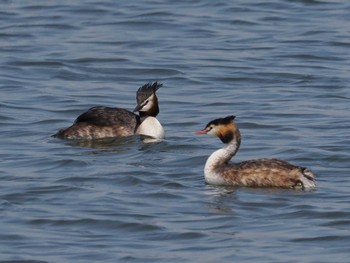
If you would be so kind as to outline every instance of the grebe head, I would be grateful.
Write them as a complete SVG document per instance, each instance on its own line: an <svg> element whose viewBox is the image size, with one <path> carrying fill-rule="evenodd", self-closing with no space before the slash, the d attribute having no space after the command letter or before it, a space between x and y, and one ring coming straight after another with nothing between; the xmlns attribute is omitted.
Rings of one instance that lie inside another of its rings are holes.
<svg viewBox="0 0 350 263"><path fill-rule="evenodd" d="M240 133L237 126L236 126L234 122L235 116L231 115L224 118L220 118L210 121L203 130L197 131L196 134L206 134L219 137L222 142L224 143L228 143L234 140L238 141L240 144Z"/></svg>
<svg viewBox="0 0 350 263"><path fill-rule="evenodd" d="M141 117L144 116L152 116L156 117L158 115L159 111L158 100L156 95L156 91L163 85L157 82L153 82L155 83L150 83L146 84L139 88L136 95L137 105L134 110L134 112L139 111Z"/></svg>

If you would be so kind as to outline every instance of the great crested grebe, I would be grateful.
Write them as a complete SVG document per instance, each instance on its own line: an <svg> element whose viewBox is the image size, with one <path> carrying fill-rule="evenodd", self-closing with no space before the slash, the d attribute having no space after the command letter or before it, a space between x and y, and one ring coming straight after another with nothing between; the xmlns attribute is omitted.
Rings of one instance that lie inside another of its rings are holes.
<svg viewBox="0 0 350 263"><path fill-rule="evenodd" d="M139 88L136 95L137 105L133 112L131 112L125 109L100 106L93 107L78 117L73 124L73 125L65 129L62 129L52 136L63 139L95 139L116 137L129 136L136 134L148 136L157 139L162 139L164 136L164 130L161 124L156 118L159 112L158 100L155 92L163 85L157 82L146 84ZM138 111L139 115L134 114Z"/></svg>
<svg viewBox="0 0 350 263"><path fill-rule="evenodd" d="M311 170L303 167L293 165L285 161L276 159L260 159L250 160L238 163L228 163L231 158L238 152L241 141L241 137L240 132L234 121L235 116L226 116L228 117L216 119L208 123L204 129L196 132L196 134L206 134L219 137L225 146L211 154L207 160L204 168L205 180L208 184L233 186L256 187L273 187L303 189L312 189L316 187L315 182L315 177Z"/></svg>

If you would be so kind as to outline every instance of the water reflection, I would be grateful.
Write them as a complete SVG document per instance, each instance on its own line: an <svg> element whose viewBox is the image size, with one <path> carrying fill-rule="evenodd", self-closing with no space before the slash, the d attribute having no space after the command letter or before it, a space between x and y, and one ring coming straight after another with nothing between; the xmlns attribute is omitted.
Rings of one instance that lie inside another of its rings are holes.
<svg viewBox="0 0 350 263"><path fill-rule="evenodd" d="M207 183L205 194L211 197L210 200L207 205L208 205L209 210L214 211L212 212L227 213L231 213L233 212L232 208L232 204L234 204L238 199L236 193L237 188L231 187L225 187L209 185Z"/></svg>
<svg viewBox="0 0 350 263"><path fill-rule="evenodd" d="M122 146L126 146L141 142L146 146L149 144L157 144L162 142L163 140L162 139L158 139L152 138L153 137L134 135L136 136L120 137L108 138L88 140L81 139L77 140L64 140L64 144L74 147L80 147L100 149L106 149L111 148L116 149L118 148L122 150L120 151L124 151ZM61 139L53 139L56 140L62 141Z"/></svg>
<svg viewBox="0 0 350 263"><path fill-rule="evenodd" d="M124 152L128 150L130 146L138 142L140 137L136 136L132 136L128 137L123 137L109 138L90 140L69 140L53 139L58 142L60 141L67 145L74 147L79 147L96 149L112 151L120 152Z"/></svg>

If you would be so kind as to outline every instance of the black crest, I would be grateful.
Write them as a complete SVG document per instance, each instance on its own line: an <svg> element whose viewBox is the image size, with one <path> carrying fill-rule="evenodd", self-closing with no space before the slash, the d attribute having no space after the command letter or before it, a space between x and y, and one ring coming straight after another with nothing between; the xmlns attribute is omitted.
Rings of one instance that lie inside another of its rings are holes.
<svg viewBox="0 0 350 263"><path fill-rule="evenodd" d="M152 83L148 83L139 88L136 95L137 103L140 104L146 100L149 97L156 92L159 88L163 86L163 84L156 82Z"/></svg>
<svg viewBox="0 0 350 263"><path fill-rule="evenodd" d="M214 126L222 125L226 125L230 123L234 120L236 116L232 115L228 116L224 118L220 118L210 121L207 125L207 127L211 125L216 125Z"/></svg>

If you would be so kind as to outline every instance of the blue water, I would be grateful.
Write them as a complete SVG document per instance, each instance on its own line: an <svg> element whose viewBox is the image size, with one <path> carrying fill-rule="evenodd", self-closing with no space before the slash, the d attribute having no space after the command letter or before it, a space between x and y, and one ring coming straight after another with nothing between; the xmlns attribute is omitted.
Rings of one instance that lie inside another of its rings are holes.
<svg viewBox="0 0 350 263"><path fill-rule="evenodd" d="M350 1L269 1L263 0L241 1L143 1L46 1L24 2L0 1L0 91L0 262L318 262L348 262L350 237L349 177L350 149L350 89L349 85L350 59ZM234 161L265 157L280 158L312 169L317 176L317 190L310 192L287 190L214 187L204 183L203 168L207 157L222 144L217 138L195 136L193 132L204 127L209 120L234 114L242 134L241 149ZM69 142L50 138L58 129L69 126L79 114L96 105L123 107L132 110L135 106L135 91L150 80L165 84L158 92L160 107L159 119L167 132L164 142L147 144L135 137L95 142Z"/></svg>

